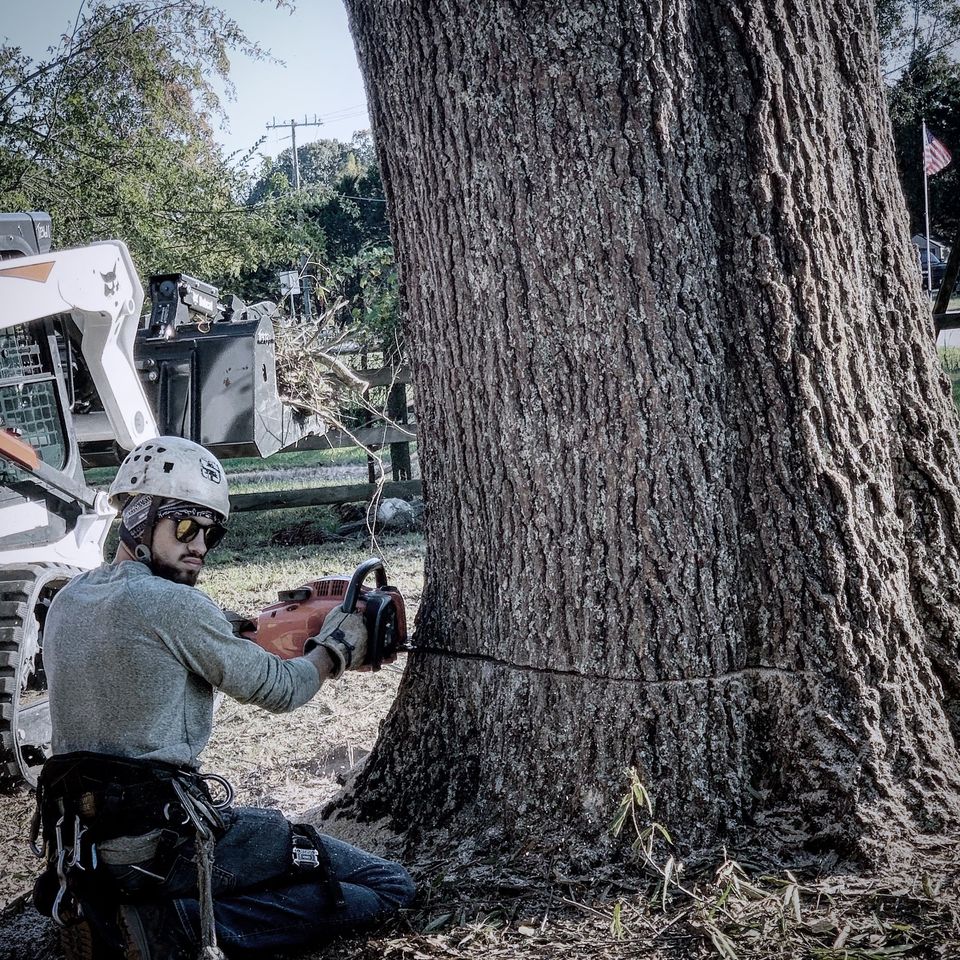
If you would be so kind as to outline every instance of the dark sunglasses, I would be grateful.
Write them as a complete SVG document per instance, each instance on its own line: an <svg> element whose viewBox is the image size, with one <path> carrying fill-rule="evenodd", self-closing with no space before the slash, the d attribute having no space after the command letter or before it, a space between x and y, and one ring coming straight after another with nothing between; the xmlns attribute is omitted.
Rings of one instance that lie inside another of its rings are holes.
<svg viewBox="0 0 960 960"><path fill-rule="evenodd" d="M185 543L190 543L202 532L206 548L210 550L216 547L223 539L227 532L226 526L218 522L208 526L203 526L194 518L174 519L175 525L175 537L178 542Z"/></svg>

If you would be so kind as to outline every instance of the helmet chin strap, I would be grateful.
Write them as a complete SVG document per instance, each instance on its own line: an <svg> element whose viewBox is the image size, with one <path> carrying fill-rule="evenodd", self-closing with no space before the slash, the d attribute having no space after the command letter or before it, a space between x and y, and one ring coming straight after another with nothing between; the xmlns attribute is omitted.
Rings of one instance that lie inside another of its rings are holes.
<svg viewBox="0 0 960 960"><path fill-rule="evenodd" d="M134 552L137 560L151 566L153 561L152 550L152 542L157 515L161 502L161 498L153 496L145 527Z"/></svg>

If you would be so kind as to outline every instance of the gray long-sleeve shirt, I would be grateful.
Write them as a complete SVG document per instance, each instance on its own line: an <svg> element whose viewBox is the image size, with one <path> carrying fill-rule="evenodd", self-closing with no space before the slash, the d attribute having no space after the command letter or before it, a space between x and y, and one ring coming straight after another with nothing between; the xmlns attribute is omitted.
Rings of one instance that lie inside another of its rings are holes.
<svg viewBox="0 0 960 960"><path fill-rule="evenodd" d="M211 736L214 686L241 702L256 704L276 713L293 710L315 695L321 683L315 666L303 657L284 661L247 640L235 636L221 610L200 590L156 577L140 562L127 561L100 567L76 577L57 594L48 612L44 632L43 658L49 686L53 753L84 750L198 766L197 758Z"/></svg>

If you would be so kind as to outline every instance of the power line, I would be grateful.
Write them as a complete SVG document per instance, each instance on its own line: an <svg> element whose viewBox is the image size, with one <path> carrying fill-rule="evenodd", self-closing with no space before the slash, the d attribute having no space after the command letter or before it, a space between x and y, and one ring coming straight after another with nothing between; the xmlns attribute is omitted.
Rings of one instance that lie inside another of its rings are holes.
<svg viewBox="0 0 960 960"><path fill-rule="evenodd" d="M292 119L288 122L277 124L274 117L273 122L265 126L269 130L289 126L291 132L294 178L294 188L298 193L301 187L299 163L296 140L296 128L299 126L322 126L324 121L318 120L315 114L314 121L308 121L305 115L304 121L300 122Z"/></svg>
<svg viewBox="0 0 960 960"><path fill-rule="evenodd" d="M258 210L272 205L272 200L262 200L251 204L220 208L196 209L160 208L139 211L139 214L147 216L167 215L176 216L202 216L217 217L222 215L233 214L251 215ZM119 221L123 219L123 214L87 212L70 216L74 220L96 220ZM355 200L363 202L386 203L386 199L379 197L367 197L342 193L337 191L327 190L325 196L342 198Z"/></svg>
<svg viewBox="0 0 960 960"><path fill-rule="evenodd" d="M326 122L335 122L363 115L367 115L368 112L366 106L362 105L357 107L344 108L321 116L320 119Z"/></svg>
<svg viewBox="0 0 960 960"><path fill-rule="evenodd" d="M330 191L330 195L345 198L370 202L385 203L387 202L385 198L367 197L346 194Z"/></svg>

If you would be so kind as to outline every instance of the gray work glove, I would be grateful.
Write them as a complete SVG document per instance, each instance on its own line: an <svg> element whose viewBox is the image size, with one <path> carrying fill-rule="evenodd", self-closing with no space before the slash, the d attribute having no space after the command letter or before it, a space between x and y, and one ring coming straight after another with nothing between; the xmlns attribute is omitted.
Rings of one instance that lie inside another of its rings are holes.
<svg viewBox="0 0 960 960"><path fill-rule="evenodd" d="M347 669L359 669L364 665L367 653L367 631L362 616L358 613L345 613L341 607L336 607L325 617L320 633L306 642L305 652L317 646L323 647L329 652L335 663L334 679L339 678Z"/></svg>

